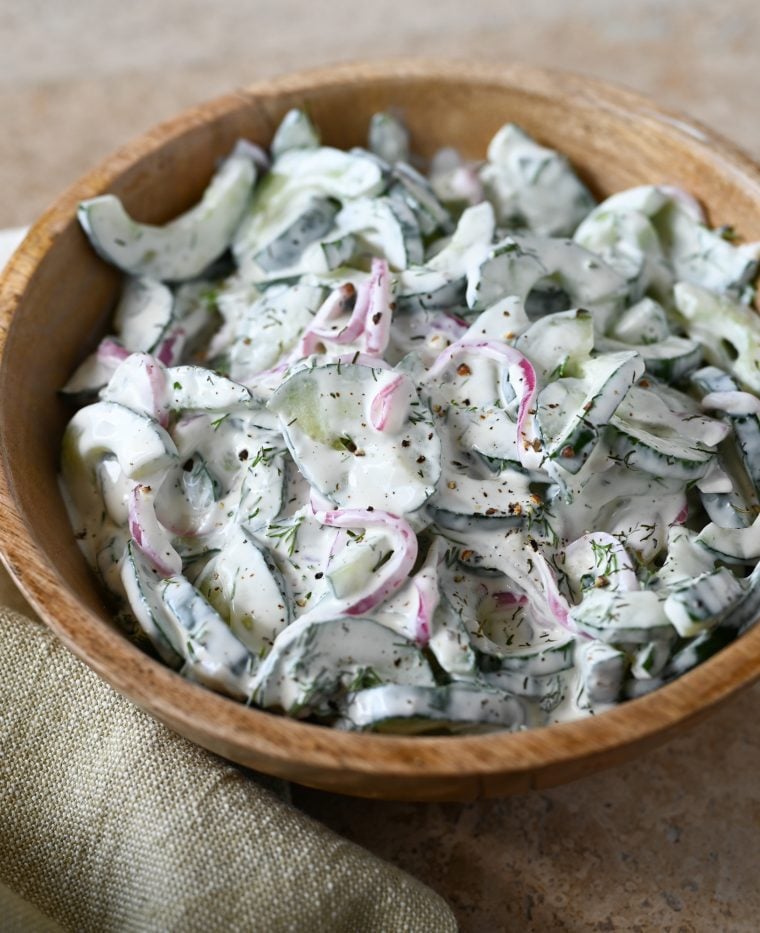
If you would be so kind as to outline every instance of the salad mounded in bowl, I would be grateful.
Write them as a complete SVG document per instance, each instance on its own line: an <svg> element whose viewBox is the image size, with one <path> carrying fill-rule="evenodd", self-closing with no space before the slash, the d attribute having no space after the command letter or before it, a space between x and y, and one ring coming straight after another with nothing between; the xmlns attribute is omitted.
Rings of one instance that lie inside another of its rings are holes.
<svg viewBox="0 0 760 933"><path fill-rule="evenodd" d="M481 163L442 149L427 166L414 157L404 124L391 113L372 118L366 147L343 151L324 145L305 112L289 112L267 152L243 140L222 163L198 205L162 228L139 224L111 194L81 203L79 219L96 252L126 273L111 333L79 367L63 391L81 405L64 434L61 481L77 539L131 635L185 676L255 706L347 729L416 733L519 729L588 716L684 674L741 634L760 615L760 322L753 308L758 245L739 243L732 229L712 229L690 194L664 184L621 191L599 205L565 159L509 123L495 135Z"/></svg>

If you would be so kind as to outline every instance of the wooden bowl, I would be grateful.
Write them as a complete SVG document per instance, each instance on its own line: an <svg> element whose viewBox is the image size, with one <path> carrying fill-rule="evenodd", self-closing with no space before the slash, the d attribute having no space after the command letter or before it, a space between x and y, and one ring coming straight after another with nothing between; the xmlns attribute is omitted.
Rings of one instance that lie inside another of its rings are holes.
<svg viewBox="0 0 760 933"><path fill-rule="evenodd" d="M516 734L415 738L342 733L250 709L182 679L131 644L113 626L101 594L74 541L56 482L59 445L67 413L55 392L103 333L118 290L119 275L93 255L74 218L78 201L108 191L116 193L139 220L162 222L193 204L205 186L215 163L242 135L266 146L280 117L290 106L307 106L327 142L342 147L362 143L370 114L389 107L400 108L411 129L416 150L427 156L442 145L453 145L470 157L481 157L493 132L510 119L544 142L566 153L599 197L636 184L666 182L684 186L706 204L713 224L731 223L748 239L760 239L760 169L723 140L633 94L585 78L518 67L498 69L448 63L397 63L340 67L271 80L195 108L128 144L67 191L34 226L0 282L0 495L4 516L0 533L6 564L33 606L64 643L116 689L181 734L223 756L259 770L316 787L355 795L408 799L459 799L508 794L568 781L626 759L657 744L699 718L760 675L760 625L699 668L662 689L597 717Z"/></svg>

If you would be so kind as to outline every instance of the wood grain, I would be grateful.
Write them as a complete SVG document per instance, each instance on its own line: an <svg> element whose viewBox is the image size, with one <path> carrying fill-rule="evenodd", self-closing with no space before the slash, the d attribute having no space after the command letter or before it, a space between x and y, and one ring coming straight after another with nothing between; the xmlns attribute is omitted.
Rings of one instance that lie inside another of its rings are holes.
<svg viewBox="0 0 760 933"><path fill-rule="evenodd" d="M36 610L64 642L113 686L181 734L244 765L317 787L365 796L413 799L466 799L511 793L568 781L652 747L699 718L760 675L760 626L698 669L660 691L595 718L523 733L451 738L406 738L340 733L249 709L183 680L127 642L112 625L100 593L77 548L56 485L59 442L68 413L55 392L102 332L117 293L118 277L92 254L74 220L77 201L109 190L122 197L128 210L141 220L159 223L191 205L201 192L216 162L241 135L266 145L279 117L292 105L308 105L327 142L344 147L362 142L370 113L391 106L399 108L412 129L415 147L424 154L451 143L470 156L481 156L492 133L507 120L515 120L542 141L565 152L599 196L634 184L668 182L688 188L707 206L712 223L730 223L749 239L760 239L760 169L728 143L633 94L583 78L518 67L498 69L418 61L334 68L273 80L208 103L162 125L122 149L62 195L34 227L0 283L0 499L5 517L0 533L5 562Z"/></svg>

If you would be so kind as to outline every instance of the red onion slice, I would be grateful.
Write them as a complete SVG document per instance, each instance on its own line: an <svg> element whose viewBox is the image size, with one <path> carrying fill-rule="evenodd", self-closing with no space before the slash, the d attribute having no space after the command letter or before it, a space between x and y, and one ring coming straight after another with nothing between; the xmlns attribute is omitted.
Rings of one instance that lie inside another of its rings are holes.
<svg viewBox="0 0 760 933"><path fill-rule="evenodd" d="M356 529L379 528L389 533L394 542L393 554L384 566L379 584L371 591L343 610L346 615L358 616L369 612L398 590L406 581L417 557L418 548L416 536L412 528L406 520L391 513L376 510L342 509L323 511L314 507L316 503L312 500L312 511L316 520L321 524L330 527Z"/></svg>

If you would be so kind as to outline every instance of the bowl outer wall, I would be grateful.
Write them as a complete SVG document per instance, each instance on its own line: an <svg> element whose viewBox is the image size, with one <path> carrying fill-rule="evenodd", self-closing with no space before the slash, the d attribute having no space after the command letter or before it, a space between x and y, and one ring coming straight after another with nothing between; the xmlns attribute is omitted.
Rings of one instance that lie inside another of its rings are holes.
<svg viewBox="0 0 760 933"><path fill-rule="evenodd" d="M75 542L56 484L59 443L69 413L54 393L104 331L118 289L119 275L93 255L74 218L78 201L110 190L122 197L128 210L141 220L159 224L190 206L201 194L217 160L243 135L265 145L283 113L291 106L307 105L327 142L343 147L362 143L370 113L395 106L410 123L416 150L427 156L440 146L453 144L469 157L481 157L492 134L508 119L519 123L539 140L566 153L599 196L636 184L666 182L689 189L707 206L712 223L731 223L748 239L760 239L760 168L723 139L639 96L587 78L517 66L500 69L456 63L415 61L340 66L269 80L187 111L125 146L65 192L34 226L0 280L0 501L4 515L0 535L4 562L35 609L62 641L117 690L181 734L219 754L253 768L316 787L362 796L396 799L468 799L514 793L567 781L634 756L695 721L760 675L760 625L694 671L662 689L596 717L530 731L479 736L414 738L343 733L251 709L189 682L143 653L119 633Z"/></svg>

